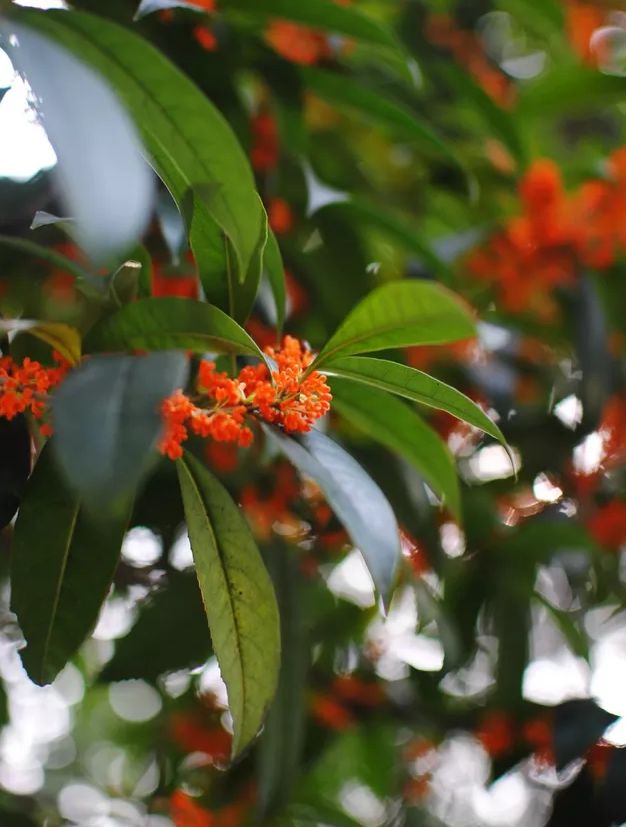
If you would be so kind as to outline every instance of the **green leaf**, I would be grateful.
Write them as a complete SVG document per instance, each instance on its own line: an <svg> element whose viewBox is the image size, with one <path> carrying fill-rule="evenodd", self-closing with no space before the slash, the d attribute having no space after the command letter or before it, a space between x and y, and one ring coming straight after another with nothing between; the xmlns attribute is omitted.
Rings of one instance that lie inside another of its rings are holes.
<svg viewBox="0 0 626 827"><path fill-rule="evenodd" d="M133 490L148 470L155 457L154 447L163 427L159 403L177 388L184 387L187 375L187 361L183 353L152 353L146 356L94 356L67 376L53 396L53 411L56 455L70 483L90 507L100 510L115 510Z"/></svg>
<svg viewBox="0 0 626 827"><path fill-rule="evenodd" d="M210 352L239 353L263 358L261 351L251 337L234 320L216 307L190 299L175 297L164 297L140 300L124 306L95 325L85 338L84 347L86 352L129 350L135 349L146 350L178 349L200 353Z"/></svg>
<svg viewBox="0 0 626 827"><path fill-rule="evenodd" d="M367 87L348 75L310 67L301 69L305 86L331 103L348 109L362 116L368 121L388 130L391 134L401 136L413 142L423 150L446 160L466 176L467 172L460 162L458 156L438 134L414 112L403 104Z"/></svg>
<svg viewBox="0 0 626 827"><path fill-rule="evenodd" d="M245 519L225 489L197 459L186 453L177 465L191 545L214 648L227 689L234 730L232 754L237 756L257 734L277 685L280 655L279 616L272 584Z"/></svg>
<svg viewBox="0 0 626 827"><path fill-rule="evenodd" d="M478 428L505 445L506 441L498 426L487 416L475 402L454 388L428 374L408 366L387 360L365 357L349 357L332 361L332 365L323 371L330 375L352 380L378 389L387 391L430 407L445 411L465 422Z"/></svg>
<svg viewBox="0 0 626 827"><path fill-rule="evenodd" d="M333 408L362 431L411 463L429 485L445 502L456 518L460 518L460 496L458 479L454 460L450 452L437 433L418 416L416 412L399 400L382 391L339 380L332 380L331 385L333 396Z"/></svg>
<svg viewBox="0 0 626 827"><path fill-rule="evenodd" d="M322 364L329 363L340 356L398 347L405 347L423 344L439 344L455 341L476 335L475 327L469 309L454 293L433 282L422 280L403 280L386 284L374 290L361 301L349 314L320 352L314 364L314 369L319 370Z"/></svg>
<svg viewBox="0 0 626 827"><path fill-rule="evenodd" d="M335 513L362 554L375 584L385 602L389 600L400 555L399 532L393 510L382 491L363 469L343 448L315 429L297 438L288 436L266 426L264 429L298 470L311 478L318 484Z"/></svg>
<svg viewBox="0 0 626 827"><path fill-rule="evenodd" d="M77 364L81 357L81 341L79 332L69 325L62 323L24 319L0 319L0 331L7 332L27 332L44 342L63 356L73 365Z"/></svg>
<svg viewBox="0 0 626 827"><path fill-rule="evenodd" d="M8 525L13 518L20 504L30 471L31 455L31 444L27 421L25 415L20 414L10 420L0 417L0 530Z"/></svg>
<svg viewBox="0 0 626 827"><path fill-rule="evenodd" d="M310 654L310 644L307 625L307 614L303 605L303 584L299 569L299 559L284 545L272 545L266 551L265 558L277 595L281 618L282 653L279 684L274 702L270 708L259 744L257 769L259 818L261 822L283 806L291 797L292 790L300 770L306 719L306 691Z"/></svg>
<svg viewBox="0 0 626 827"><path fill-rule="evenodd" d="M130 111L136 114L137 125L153 166L166 185L187 221L191 244L200 271L204 268L203 235L207 225L215 222L227 235L235 252L239 276L242 280L251 268L260 270L265 233L265 213L256 192L253 175L246 157L228 123L205 95L156 48L133 32L108 20L85 13L48 10L43 13L30 9L21 9L18 15L30 25L49 35L98 71L110 82Z"/></svg>
<svg viewBox="0 0 626 827"><path fill-rule="evenodd" d="M561 770L572 761L585 755L592 746L600 740L607 728L617 721L620 716L609 712L598 706L592 698L579 698L566 701L558 705L555 709L553 715L555 765L557 770Z"/></svg>
<svg viewBox="0 0 626 827"><path fill-rule="evenodd" d="M383 25L356 9L339 6L331 0L315 0L315 2L301 2L301 0L256 0L252 3L248 0L222 0L219 8L227 11L232 9L256 15L260 15L290 20L352 37L375 45L401 48L393 33Z"/></svg>
<svg viewBox="0 0 626 827"><path fill-rule="evenodd" d="M76 288L91 298L103 300L104 284L103 280L94 276L88 271L66 256L53 250L26 239L0 234L0 246L5 246L39 259L53 266L61 269L76 278Z"/></svg>
<svg viewBox="0 0 626 827"><path fill-rule="evenodd" d="M279 335L282 330L284 322L286 309L286 294L285 275L281 252L276 238L273 232L269 231L268 240L264 256L264 268L270 287L274 301L276 317L276 325Z"/></svg>
<svg viewBox="0 0 626 827"><path fill-rule="evenodd" d="M481 117L487 127L495 137L499 138L517 161L522 165L526 162L528 151L519 129L519 124L523 122L516 107L515 115L500 106L488 95L463 67L456 65L454 61L447 60L438 64L436 70L451 89L457 100L466 102L474 113ZM479 140L483 140L482 134Z"/></svg>
<svg viewBox="0 0 626 827"><path fill-rule="evenodd" d="M197 581L194 575L170 571L164 587L149 597L141 607L139 617L128 634L115 643L115 655L105 666L99 679L105 682L133 679L142 679L154 682L161 675L168 672L197 667L209 659L211 652L211 644Z"/></svg>
<svg viewBox="0 0 626 827"><path fill-rule="evenodd" d="M624 79L620 76L604 74L593 69L574 64L555 68L550 73L541 73L536 79L522 87L517 109L519 120L523 123L547 116L551 118L587 110L594 112L611 104L624 102Z"/></svg>
<svg viewBox="0 0 626 827"><path fill-rule="evenodd" d="M0 27L6 50L19 72L24 75L33 92L33 100L57 157L53 173L67 213L75 217L74 227L78 242L92 259L102 262L133 244L144 231L149 220L153 201L153 176L141 156L143 149L132 120L104 79L81 60L82 55L75 56L45 34L11 19ZM31 15L23 15L26 22L31 24Z"/></svg>
<svg viewBox="0 0 626 827"><path fill-rule="evenodd" d="M68 489L53 460L53 443L44 448L29 481L19 512L14 532L11 573L11 608L16 614L27 645L20 654L29 678L41 685L50 682L74 654L96 622L100 608L108 592L117 563L128 516L127 512L103 524L94 522L81 506L78 494Z"/></svg>

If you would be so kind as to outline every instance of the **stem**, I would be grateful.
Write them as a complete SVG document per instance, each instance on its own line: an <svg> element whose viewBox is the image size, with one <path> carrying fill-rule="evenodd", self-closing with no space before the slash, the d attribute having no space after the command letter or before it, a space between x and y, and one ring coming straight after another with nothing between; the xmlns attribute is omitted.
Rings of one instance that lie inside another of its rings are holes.
<svg viewBox="0 0 626 827"><path fill-rule="evenodd" d="M227 235L223 234L227 275L228 295L228 312L232 319L235 314L235 298L233 284L233 273L231 255ZM231 374L234 378L237 372L237 361L235 353L230 353L230 364Z"/></svg>

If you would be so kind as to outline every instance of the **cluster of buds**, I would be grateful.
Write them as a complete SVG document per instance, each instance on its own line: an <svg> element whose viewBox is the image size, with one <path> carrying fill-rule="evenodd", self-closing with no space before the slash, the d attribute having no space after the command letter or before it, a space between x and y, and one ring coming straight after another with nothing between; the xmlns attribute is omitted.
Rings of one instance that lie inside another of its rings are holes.
<svg viewBox="0 0 626 827"><path fill-rule="evenodd" d="M54 351L55 367L43 366L37 361L25 358L21 364L16 363L11 356L0 357L0 416L10 420L18 415L28 411L37 419L41 419L46 412L50 390L61 382L70 366L66 359ZM50 434L50 425L44 424L41 429L44 434Z"/></svg>
<svg viewBox="0 0 626 827"><path fill-rule="evenodd" d="M316 420L328 412L332 397L324 376L315 371L306 373L313 360L313 354L294 338L286 336L280 349L266 347L265 352L275 364L275 369L270 370L265 363L244 367L235 379L217 370L215 363L203 360L200 365L197 380L197 395L191 398L179 390L162 402L162 412L165 423L165 430L158 449L173 460L182 456L182 444L192 433L203 438L211 437L214 441L235 443L246 448L253 440L253 433L246 423L249 416L277 425L288 433L309 431Z"/></svg>

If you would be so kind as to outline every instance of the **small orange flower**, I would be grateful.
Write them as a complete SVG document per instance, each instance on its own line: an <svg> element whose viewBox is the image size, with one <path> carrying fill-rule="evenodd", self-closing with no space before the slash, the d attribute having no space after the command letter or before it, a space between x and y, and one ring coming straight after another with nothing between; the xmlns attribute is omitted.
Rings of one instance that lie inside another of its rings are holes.
<svg viewBox="0 0 626 827"><path fill-rule="evenodd" d="M279 155L279 137L278 126L274 117L268 111L262 111L253 117L251 122L252 144L250 155L253 168L260 173L271 171L277 166Z"/></svg>
<svg viewBox="0 0 626 827"><path fill-rule="evenodd" d="M161 266L158 262L153 262L152 285L152 294L159 297L170 296L177 296L187 298L198 299L198 280L195 273L189 274L165 274Z"/></svg>
<svg viewBox="0 0 626 827"><path fill-rule="evenodd" d="M487 753L492 757L495 758L510 752L514 745L515 739L514 731L510 717L502 712L491 712L484 716L475 734Z"/></svg>
<svg viewBox="0 0 626 827"><path fill-rule="evenodd" d="M209 756L214 764L226 764L230 755L232 740L232 735L220 726L215 724L207 726L198 716L188 713L179 713L171 717L170 726L170 733L173 740L186 752L201 752Z"/></svg>
<svg viewBox="0 0 626 827"><path fill-rule="evenodd" d="M287 201L281 198L272 198L268 205L268 219L270 228L278 235L287 234L292 230L294 222L293 214L290 206Z"/></svg>
<svg viewBox="0 0 626 827"><path fill-rule="evenodd" d="M265 39L279 55L292 62L304 65L313 65L330 55L330 50L327 38L323 33L305 26L285 20L272 20L265 31Z"/></svg>
<svg viewBox="0 0 626 827"><path fill-rule="evenodd" d="M170 815L176 827L214 827L214 821L211 813L199 805L192 797L180 790L176 790L170 797Z"/></svg>
<svg viewBox="0 0 626 827"><path fill-rule="evenodd" d="M333 681L331 692L343 701L348 702L367 707L376 707L385 702L385 693L380 684L369 681L365 681L353 675L340 675Z"/></svg>
<svg viewBox="0 0 626 827"><path fill-rule="evenodd" d="M340 702L329 696L319 693L315 693L311 699L310 706L312 716L317 722L326 727L338 731L343 731L350 728L355 722L352 712Z"/></svg>
<svg viewBox="0 0 626 827"><path fill-rule="evenodd" d="M207 26L201 25L197 25L192 30L192 34L197 43L206 51L215 51L219 45L216 37L212 31Z"/></svg>

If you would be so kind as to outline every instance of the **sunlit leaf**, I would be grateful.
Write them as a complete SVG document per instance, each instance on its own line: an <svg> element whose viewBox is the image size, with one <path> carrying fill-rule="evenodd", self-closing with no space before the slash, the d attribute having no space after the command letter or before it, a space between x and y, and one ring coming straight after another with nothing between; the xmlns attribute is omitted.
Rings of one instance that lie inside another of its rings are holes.
<svg viewBox="0 0 626 827"><path fill-rule="evenodd" d="M433 282L421 280L402 280L383 285L366 296L349 314L320 352L315 363L315 369L342 356L397 347L405 347L422 344L439 344L455 341L475 335L475 328L469 308L452 292Z"/></svg>
<svg viewBox="0 0 626 827"><path fill-rule="evenodd" d="M77 364L81 357L81 340L79 332L69 325L61 323L26 319L0 319L0 331L9 332L27 332L48 344L52 348L57 351L73 365Z"/></svg>
<svg viewBox="0 0 626 827"><path fill-rule="evenodd" d="M225 489L197 459L187 453L177 464L187 523L195 564L214 649L227 690L234 731L232 751L233 757L239 754L257 734L277 686L280 652L279 614L271 581L244 517Z"/></svg>
<svg viewBox="0 0 626 827"><path fill-rule="evenodd" d="M482 430L502 443L506 444L504 437L498 426L471 399L447 384L419 370L396 362L368 357L349 357L333 360L332 365L323 371L329 375L341 377L392 393L436 409L443 410L464 421Z"/></svg>
<svg viewBox="0 0 626 827"><path fill-rule="evenodd" d="M96 622L100 608L108 592L117 563L128 516L126 512L108 521L105 526L91 518L80 505L79 495L68 488L53 460L53 446L49 445L43 450L30 479L18 514L13 541L11 576L11 608L16 614L27 645L19 654L30 679L39 684L49 683L77 650Z"/></svg>

